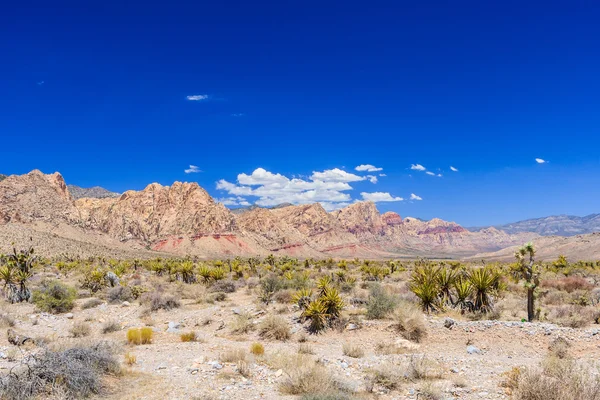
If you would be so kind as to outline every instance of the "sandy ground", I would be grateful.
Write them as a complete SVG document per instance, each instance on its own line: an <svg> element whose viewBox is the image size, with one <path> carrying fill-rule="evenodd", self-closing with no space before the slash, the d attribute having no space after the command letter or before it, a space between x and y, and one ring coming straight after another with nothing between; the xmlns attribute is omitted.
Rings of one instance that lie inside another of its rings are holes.
<svg viewBox="0 0 600 400"><path fill-rule="evenodd" d="M445 316L427 317L428 335L422 343L415 344L402 339L391 327L392 321L366 321L357 329L339 331L331 330L319 335L308 335L296 319L299 313L292 310L279 314L289 322L293 335L287 342L261 340L256 331L242 335L232 335L230 325L238 312L249 311L258 323L265 315L255 302L257 297L243 289L228 295L227 302L196 304L188 300L178 310L153 312L154 343L148 345L132 346L125 342L127 328L145 326L140 318L143 308L136 303L111 305L105 303L95 308L84 310L79 306L86 300L81 298L71 315L38 314L32 304L9 305L2 302L3 312L9 312L16 320L15 330L34 337L45 337L57 342L75 342L68 331L77 321L86 321L92 326L92 335L82 340L108 339L122 345L120 360L126 352L136 355L137 361L120 379L112 378L107 380L108 391L100 397L111 399L262 399L296 398L280 394L279 384L288 377L286 373L271 366L270 360L277 354L295 354L299 348L298 338L305 336L314 353L311 357L321 362L335 378L364 398L391 399L416 399L421 382L405 382L392 392L375 384L373 393L366 394L367 380L373 370L385 364L399 364L413 357L425 355L443 367L443 378L434 383L442 389L444 399L508 399L507 390L500 386L503 373L514 367L537 365L547 353L548 344L555 338L561 336L571 341L573 355L583 362L593 362L600 354L600 330L592 326L586 329L561 328L551 324L496 321L458 321L450 328L444 327ZM246 353L251 374L247 379L237 373L235 365L219 361L223 352L238 348L247 351L253 342L264 343L265 355L259 358ZM13 352L4 332L0 338L0 372L4 373L16 363L7 356ZM377 343L392 343L404 348L404 354L381 355L376 352ZM343 343L357 344L365 350L363 358L351 358L343 355ZM101 327L107 320L117 320L123 327L120 331L102 335ZM179 333L195 330L201 338L201 342L181 343ZM169 322L180 324L176 332L167 332ZM266 311L281 312L283 305L274 304ZM472 355L467 350L469 344L480 350ZM349 305L347 312L356 311Z"/></svg>

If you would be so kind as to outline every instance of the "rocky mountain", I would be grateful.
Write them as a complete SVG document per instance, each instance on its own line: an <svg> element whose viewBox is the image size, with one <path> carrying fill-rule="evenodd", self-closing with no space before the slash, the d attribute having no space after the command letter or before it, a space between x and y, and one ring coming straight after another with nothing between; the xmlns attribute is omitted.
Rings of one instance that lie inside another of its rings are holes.
<svg viewBox="0 0 600 400"><path fill-rule="evenodd" d="M505 247L522 243L538 235L527 233L512 235L492 228L475 232L471 232L454 223L436 219L425 221L392 213L380 214L373 202L359 202L337 211L327 212L320 204L290 205L269 209L254 207L242 213L235 214L214 199L197 184L176 182L169 187L154 183L139 191L127 191L118 197L74 199L60 174L43 175L39 170L25 175L8 177L0 183L0 225L17 224L60 238L124 249L197 255L203 257L227 257L241 255L285 254L300 257L366 257L370 258L427 256L432 257L460 257L499 250Z"/></svg>
<svg viewBox="0 0 600 400"><path fill-rule="evenodd" d="M7 178L7 175L0 174L0 181L5 180L3 179Z"/></svg>
<svg viewBox="0 0 600 400"><path fill-rule="evenodd" d="M89 188L84 188L74 185L67 185L67 186L72 197L76 200L82 198L98 198L100 199L105 198L109 198L118 197L121 195L118 193L112 192L102 187L96 186Z"/></svg>
<svg viewBox="0 0 600 400"><path fill-rule="evenodd" d="M495 226L496 229L502 230L510 234L529 232L533 232L543 236L551 236L555 235L562 236L572 236L591 233L600 232L600 214L592 214L587 216L582 217L566 215L551 216L540 218L526 220L508 224ZM469 228L473 231L478 231L482 228Z"/></svg>

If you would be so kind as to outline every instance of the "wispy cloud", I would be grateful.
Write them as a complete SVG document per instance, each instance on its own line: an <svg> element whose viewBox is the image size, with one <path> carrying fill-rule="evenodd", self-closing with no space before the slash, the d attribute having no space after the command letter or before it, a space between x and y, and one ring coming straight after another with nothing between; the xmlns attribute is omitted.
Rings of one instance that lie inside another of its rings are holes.
<svg viewBox="0 0 600 400"><path fill-rule="evenodd" d="M412 164L410 169L413 170L421 171L425 171L426 169L423 165L417 164Z"/></svg>
<svg viewBox="0 0 600 400"><path fill-rule="evenodd" d="M367 201L380 202L393 202L402 201L405 200L401 197L395 197L390 194L391 193L385 192L375 192L371 193L361 192L361 197L362 195L363 200Z"/></svg>
<svg viewBox="0 0 600 400"><path fill-rule="evenodd" d="M41 86L46 82L42 80L43 81L38 81L37 84L39 86Z"/></svg>
<svg viewBox="0 0 600 400"><path fill-rule="evenodd" d="M367 175L366 177L371 183L375 184L379 181L378 180L377 176L371 175Z"/></svg>
<svg viewBox="0 0 600 400"><path fill-rule="evenodd" d="M379 176L381 177L385 177L388 175L384 173L380 173Z"/></svg>
<svg viewBox="0 0 600 400"><path fill-rule="evenodd" d="M419 196L413 193L412 193L410 197L410 200L419 201L423 200L421 199L423 198Z"/></svg>
<svg viewBox="0 0 600 400"><path fill-rule="evenodd" d="M384 168L379 168L369 164L363 164L356 167L355 168L356 171L363 172L373 172L382 171L383 169Z"/></svg>
<svg viewBox="0 0 600 400"><path fill-rule="evenodd" d="M459 170L453 166L450 166L451 171L456 172L460 171Z"/></svg>
<svg viewBox="0 0 600 400"><path fill-rule="evenodd" d="M237 118L245 116L245 114L243 113L232 113L231 116L233 117L237 117Z"/></svg>
<svg viewBox="0 0 600 400"><path fill-rule="evenodd" d="M311 178L313 180L319 180L325 182L351 182L362 181L366 179L366 178L344 171L338 168L327 170L321 172L317 172L313 171Z"/></svg>
<svg viewBox="0 0 600 400"><path fill-rule="evenodd" d="M540 158L536 158L535 161L539 164L544 164L549 162L545 160Z"/></svg>
<svg viewBox="0 0 600 400"><path fill-rule="evenodd" d="M205 94L202 94L198 95L190 95L186 96L186 99L190 101L200 101L207 100L209 99L209 95Z"/></svg>
<svg viewBox="0 0 600 400"><path fill-rule="evenodd" d="M442 177L443 175L440 173L436 174L436 173L430 171L426 171L426 174L432 176Z"/></svg>
<svg viewBox="0 0 600 400"><path fill-rule="evenodd" d="M199 168L198 166L193 165L189 165L189 169L185 169L184 172L187 174L193 173L197 173L202 172Z"/></svg>

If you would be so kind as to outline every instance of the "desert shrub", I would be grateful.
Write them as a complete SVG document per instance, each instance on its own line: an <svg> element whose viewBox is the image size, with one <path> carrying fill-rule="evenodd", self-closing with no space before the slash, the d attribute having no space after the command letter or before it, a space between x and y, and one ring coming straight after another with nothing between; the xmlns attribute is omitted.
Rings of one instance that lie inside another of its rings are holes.
<svg viewBox="0 0 600 400"><path fill-rule="evenodd" d="M127 340L130 344L139 345L144 344L148 344L152 343L153 333L152 328L148 327L141 328L132 328L127 331Z"/></svg>
<svg viewBox="0 0 600 400"><path fill-rule="evenodd" d="M37 307L40 310L44 312L59 313L67 312L73 309L75 300L77 296L77 292L75 288L68 286L57 281L49 280L48 281L44 281L39 289L33 292L33 302Z"/></svg>
<svg viewBox="0 0 600 400"><path fill-rule="evenodd" d="M218 280L210 287L210 291L213 292L233 293L236 291L236 287L235 282L234 282L230 280Z"/></svg>
<svg viewBox="0 0 600 400"><path fill-rule="evenodd" d="M369 319L381 319L387 317L391 313L392 313L398 304L397 298L387 293L385 289L379 284L371 284L370 292L367 304L367 310L366 317Z"/></svg>
<svg viewBox="0 0 600 400"><path fill-rule="evenodd" d="M358 345L354 345L347 343L346 342L343 346L343 354L349 357L356 358L360 358L364 356L364 352L363 347L362 347Z"/></svg>
<svg viewBox="0 0 600 400"><path fill-rule="evenodd" d="M292 290L286 289L287 290L282 290L278 291L274 294L273 299L278 303L286 304L288 303L292 303L294 300L294 294Z"/></svg>
<svg viewBox="0 0 600 400"><path fill-rule="evenodd" d="M282 393L290 395L321 394L330 392L335 389L335 383L328 370L321 365L317 364L307 356L299 354L295 356L288 357L286 364L283 369L286 373L286 377L280 385L279 389Z"/></svg>
<svg viewBox="0 0 600 400"><path fill-rule="evenodd" d="M72 337L79 338L89 336L91 332L91 328L90 325L84 322L76 322L70 329L70 333L74 336Z"/></svg>
<svg viewBox="0 0 600 400"><path fill-rule="evenodd" d="M159 292L154 293L142 296L142 303L148 303L149 307L151 311L164 310L168 311L175 308L179 308L181 304L178 299L171 295L166 295Z"/></svg>
<svg viewBox="0 0 600 400"><path fill-rule="evenodd" d="M225 352L220 355L220 359L222 362L231 363L237 363L241 361L245 361L246 357L246 351L242 349L233 349Z"/></svg>
<svg viewBox="0 0 600 400"><path fill-rule="evenodd" d="M252 316L249 312L244 312L235 316L235 317L232 323L231 329L232 333L239 334L245 334L255 329L255 326L252 320Z"/></svg>
<svg viewBox="0 0 600 400"><path fill-rule="evenodd" d="M388 363L384 363L372 371L372 377L373 383L380 385L389 390L393 390L398 388L401 384L404 378L400 369L395 365Z"/></svg>
<svg viewBox="0 0 600 400"><path fill-rule="evenodd" d="M564 291L571 293L577 290L585 290L587 291L592 289L593 285L588 282L585 278L577 276L570 276L566 277L557 279L546 279L541 282L541 286L545 288L551 288Z"/></svg>
<svg viewBox="0 0 600 400"><path fill-rule="evenodd" d="M600 376L596 374L594 370L583 365L576 364L573 360L567 359L559 359L552 357L543 362L541 367L523 369L518 378L518 382L513 397L516 400L562 400L566 399L575 400L600 400Z"/></svg>
<svg viewBox="0 0 600 400"><path fill-rule="evenodd" d="M560 290L552 290L545 294L542 299L545 305L563 305L571 302L571 297L568 292Z"/></svg>
<svg viewBox="0 0 600 400"><path fill-rule="evenodd" d="M121 330L121 326L120 323L114 320L110 320L106 322L105 322L102 327L102 333L105 334L115 332Z"/></svg>
<svg viewBox="0 0 600 400"><path fill-rule="evenodd" d="M443 368L439 363L424 356L412 356L409 361L405 374L405 377L411 380L420 380L441 379L443 376Z"/></svg>
<svg viewBox="0 0 600 400"><path fill-rule="evenodd" d="M270 274L259 281L260 289L259 298L263 303L268 304L272 301L274 294L283 287L283 284L278 276L274 274Z"/></svg>
<svg viewBox="0 0 600 400"><path fill-rule="evenodd" d="M427 334L427 331L423 315L419 309L413 305L408 303L403 303L397 309L394 316L396 322L395 326L397 330L405 339L417 342L422 341Z"/></svg>
<svg viewBox="0 0 600 400"><path fill-rule="evenodd" d="M103 302L103 301L97 298L92 298L88 300L82 305L82 309L87 309L94 308L104 303Z"/></svg>
<svg viewBox="0 0 600 400"><path fill-rule="evenodd" d="M287 322L281 317L273 315L269 315L260 323L258 328L260 337L267 339L272 339L284 341L289 339L291 335L289 326Z"/></svg>
<svg viewBox="0 0 600 400"><path fill-rule="evenodd" d="M568 341L562 337L556 337L550 344L548 348L550 355L558 358L563 359L567 358L569 351L570 345Z"/></svg>
<svg viewBox="0 0 600 400"><path fill-rule="evenodd" d="M426 381L421 384L418 391L418 395L419 399L428 400L439 400L443 399L443 395L441 390L437 385L430 381Z"/></svg>
<svg viewBox="0 0 600 400"><path fill-rule="evenodd" d="M250 352L255 355L260 356L264 355L265 350L263 345L260 343L253 343L250 348Z"/></svg>
<svg viewBox="0 0 600 400"><path fill-rule="evenodd" d="M242 376L248 378L251 374L251 370L249 364L245 361L241 360L236 363L236 371Z"/></svg>
<svg viewBox="0 0 600 400"><path fill-rule="evenodd" d="M123 286L117 286L110 289L107 294L107 298L110 303L115 303L127 301L130 301L134 299L132 291L129 287Z"/></svg>
<svg viewBox="0 0 600 400"><path fill-rule="evenodd" d="M101 342L88 347L75 347L62 351L55 351L45 350L39 353L30 355L26 360L23 368L5 376L0 377L0 398L8 400L18 400L44 398L56 395L71 399L87 398L92 395L100 393L102 388L102 376L108 374L119 374L120 366L114 355L114 350L107 342Z"/></svg>
<svg viewBox="0 0 600 400"><path fill-rule="evenodd" d="M401 354L406 353L406 349L397 345L393 343L387 342L377 342L375 348L375 352L378 354L384 355L397 354Z"/></svg>
<svg viewBox="0 0 600 400"><path fill-rule="evenodd" d="M95 268L94 269L90 269L85 272L81 286L84 289L89 289L92 293L96 293L108 285L108 281L105 278L105 271Z"/></svg>
<svg viewBox="0 0 600 400"><path fill-rule="evenodd" d="M0 314L0 328L8 328L13 327L15 326L15 322L14 318L11 315L7 314Z"/></svg>
<svg viewBox="0 0 600 400"><path fill-rule="evenodd" d="M581 328L586 326L594 320L594 310L589 307L584 307L576 305L563 305L552 308L548 314L548 320L557 324L574 328Z"/></svg>
<svg viewBox="0 0 600 400"><path fill-rule="evenodd" d="M192 331L190 332L182 333L180 336L181 343L182 342L196 342L198 339L197 333Z"/></svg>

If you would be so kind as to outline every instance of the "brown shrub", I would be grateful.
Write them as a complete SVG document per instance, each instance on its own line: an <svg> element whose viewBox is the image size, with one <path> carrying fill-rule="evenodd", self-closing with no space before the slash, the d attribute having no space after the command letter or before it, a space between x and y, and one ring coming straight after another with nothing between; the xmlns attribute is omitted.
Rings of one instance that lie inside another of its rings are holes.
<svg viewBox="0 0 600 400"><path fill-rule="evenodd" d="M291 335L289 326L287 322L282 317L270 315L263 320L259 326L259 333L262 338L267 339L272 339L284 341L289 339Z"/></svg>
<svg viewBox="0 0 600 400"><path fill-rule="evenodd" d="M562 278L554 279L549 279L543 280L540 284L541 287L548 288L553 288L557 290L562 290L571 293L576 290L590 290L594 287L586 279L578 276L570 276Z"/></svg>
<svg viewBox="0 0 600 400"><path fill-rule="evenodd" d="M396 328L401 335L408 340L419 342L423 340L427 335L427 331L424 318L422 312L414 304L408 303L402 303L397 309L395 313Z"/></svg>

